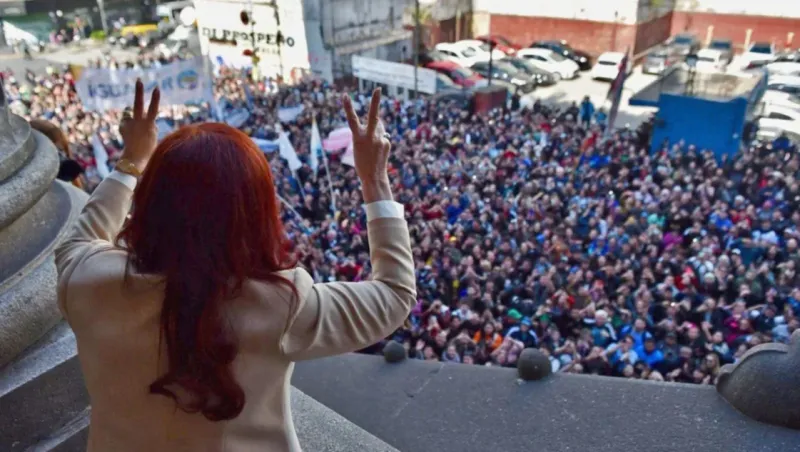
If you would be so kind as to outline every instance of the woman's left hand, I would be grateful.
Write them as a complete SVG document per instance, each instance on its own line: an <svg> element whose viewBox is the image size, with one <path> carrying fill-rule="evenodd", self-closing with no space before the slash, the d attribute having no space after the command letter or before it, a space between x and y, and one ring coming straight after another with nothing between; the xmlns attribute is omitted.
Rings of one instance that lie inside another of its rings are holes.
<svg viewBox="0 0 800 452"><path fill-rule="evenodd" d="M119 130L124 142L124 149L121 157L132 162L140 171L144 170L157 145L158 139L158 131L155 122L158 114L160 98L160 91L158 87L153 90L147 111L144 110L144 87L141 80L137 80L135 87L135 98L132 112L126 111L123 115Z"/></svg>

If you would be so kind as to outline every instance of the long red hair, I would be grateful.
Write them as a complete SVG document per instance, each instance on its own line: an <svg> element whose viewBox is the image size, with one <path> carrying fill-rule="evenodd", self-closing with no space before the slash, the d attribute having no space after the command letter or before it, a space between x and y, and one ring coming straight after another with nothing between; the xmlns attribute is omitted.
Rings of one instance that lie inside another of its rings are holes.
<svg viewBox="0 0 800 452"><path fill-rule="evenodd" d="M150 385L150 393L171 397L180 408L189 413L199 412L212 422L236 418L244 407L245 394L234 377L231 365L238 352L236 336L225 316L224 304L238 295L245 280L256 279L292 285L274 272L294 267L295 261L279 215L279 206L269 165L266 158L247 135L225 124L207 123L184 127L165 138L158 146L134 193L131 217L118 236L118 245L130 251L128 265L138 273L162 275L165 279L165 295L160 319L161 341L165 346L169 364L166 373Z"/></svg>

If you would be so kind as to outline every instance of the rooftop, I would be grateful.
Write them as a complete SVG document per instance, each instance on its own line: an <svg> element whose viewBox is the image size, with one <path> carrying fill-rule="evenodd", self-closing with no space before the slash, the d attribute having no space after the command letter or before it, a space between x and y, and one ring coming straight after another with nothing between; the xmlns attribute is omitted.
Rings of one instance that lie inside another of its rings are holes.
<svg viewBox="0 0 800 452"><path fill-rule="evenodd" d="M636 106L657 106L661 94L680 95L690 96L711 101L728 102L737 98L749 98L751 93L756 89L762 77L753 74L713 73L697 71L694 75L694 80L690 83L690 72L684 68L676 66L668 70L664 74L631 97L629 103Z"/></svg>

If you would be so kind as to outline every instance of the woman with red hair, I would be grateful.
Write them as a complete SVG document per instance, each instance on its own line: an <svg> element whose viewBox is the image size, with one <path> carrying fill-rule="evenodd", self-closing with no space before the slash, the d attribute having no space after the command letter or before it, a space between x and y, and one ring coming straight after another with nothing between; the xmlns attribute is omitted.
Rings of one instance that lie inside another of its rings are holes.
<svg viewBox="0 0 800 452"><path fill-rule="evenodd" d="M416 302L415 278L409 237L402 206L393 201L386 169L390 145L378 116L380 93L374 91L366 125L361 125L347 96L343 100L354 141L354 154L367 215L373 278L368 282L315 284L305 270L296 267L279 215L279 207L268 162L248 136L224 124L205 124L183 127L157 144L158 89L145 112L142 83L137 83L133 112L124 117L120 129L126 145L115 171L96 188L67 239L56 250L59 307L76 334L80 360L92 406L88 451L101 452L300 451L291 419L289 385L294 361L339 354L367 347L390 334L402 323Z"/></svg>

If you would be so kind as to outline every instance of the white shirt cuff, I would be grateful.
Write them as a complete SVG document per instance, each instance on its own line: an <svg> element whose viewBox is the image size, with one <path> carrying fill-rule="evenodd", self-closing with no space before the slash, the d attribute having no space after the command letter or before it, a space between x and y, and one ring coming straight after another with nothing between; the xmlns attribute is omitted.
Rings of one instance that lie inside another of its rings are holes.
<svg viewBox="0 0 800 452"><path fill-rule="evenodd" d="M401 204L394 201L385 200L383 201L378 201L366 204L365 207L367 219L368 222L380 218L397 218L404 219L404 206Z"/></svg>
<svg viewBox="0 0 800 452"><path fill-rule="evenodd" d="M129 188L129 189L134 190L138 182L137 178L129 174L114 170L107 177L108 179L112 179L116 180Z"/></svg>

